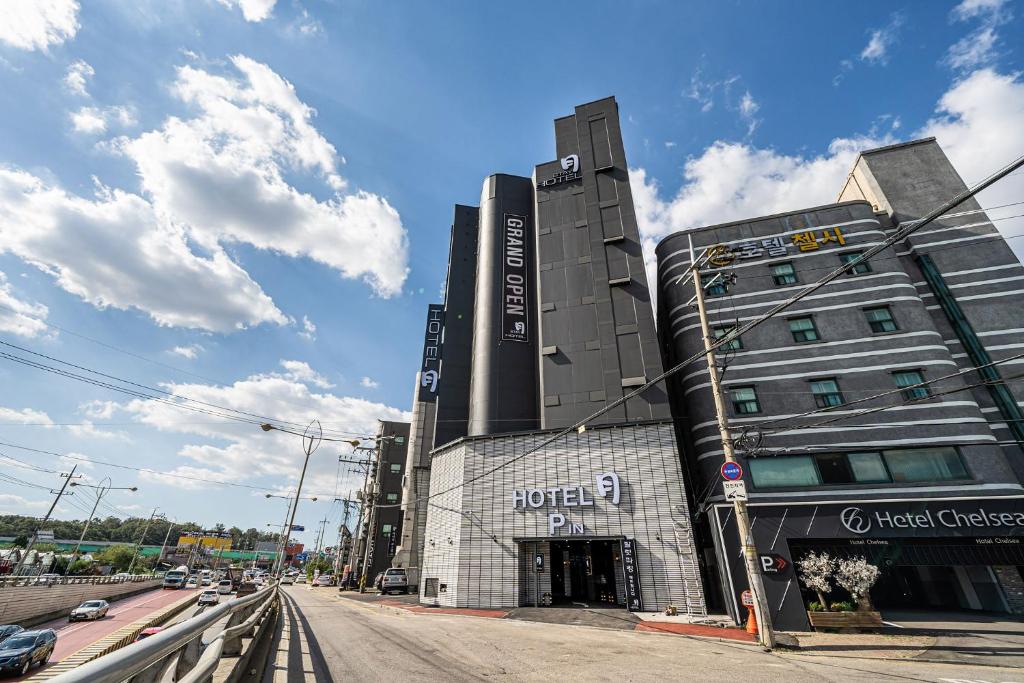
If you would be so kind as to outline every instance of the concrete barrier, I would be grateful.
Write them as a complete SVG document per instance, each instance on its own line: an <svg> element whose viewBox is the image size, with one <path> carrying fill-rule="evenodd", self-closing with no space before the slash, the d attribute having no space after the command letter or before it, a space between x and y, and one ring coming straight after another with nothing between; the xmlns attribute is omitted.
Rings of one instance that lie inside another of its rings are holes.
<svg viewBox="0 0 1024 683"><path fill-rule="evenodd" d="M163 580L155 578L151 580L116 583L79 584L40 586L25 586L7 587L0 591L0 624L18 624L26 628L47 621L65 616L84 601L92 599L115 600L160 588Z"/></svg>

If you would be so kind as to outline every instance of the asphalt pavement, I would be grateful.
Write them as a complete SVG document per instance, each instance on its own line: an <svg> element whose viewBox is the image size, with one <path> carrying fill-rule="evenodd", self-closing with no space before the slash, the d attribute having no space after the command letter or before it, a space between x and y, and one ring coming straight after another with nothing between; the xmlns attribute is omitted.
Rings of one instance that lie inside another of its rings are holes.
<svg viewBox="0 0 1024 683"><path fill-rule="evenodd" d="M778 681L788 683L808 681L940 681L944 683L1024 683L1024 671L1010 668L842 657L812 656L780 652L766 653L753 645L700 638L525 621L410 612L392 607L339 598L335 589L309 589L302 585L284 588L283 628L272 648L271 662L263 683L302 681L471 681L497 679L512 681L560 680L565 681Z"/></svg>

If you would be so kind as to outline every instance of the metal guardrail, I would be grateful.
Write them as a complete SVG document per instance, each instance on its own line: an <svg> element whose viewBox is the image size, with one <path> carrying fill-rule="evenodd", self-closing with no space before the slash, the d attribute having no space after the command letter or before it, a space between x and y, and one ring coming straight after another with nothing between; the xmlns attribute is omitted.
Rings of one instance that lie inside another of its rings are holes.
<svg viewBox="0 0 1024 683"><path fill-rule="evenodd" d="M111 584L150 581L161 577L151 574L144 575L133 575L124 577L110 576L60 576L48 577L40 575L5 576L0 578L0 589L14 587L34 586L43 587L61 585L101 584Z"/></svg>
<svg viewBox="0 0 1024 683"><path fill-rule="evenodd" d="M253 632L260 619L278 598L278 587L275 583L247 596L234 599L205 611L144 640L125 647L52 679L56 683L153 683L164 679L192 683L209 681L217 667L221 656L240 654L242 637ZM204 647L202 640L204 632L226 616L230 616L225 628Z"/></svg>

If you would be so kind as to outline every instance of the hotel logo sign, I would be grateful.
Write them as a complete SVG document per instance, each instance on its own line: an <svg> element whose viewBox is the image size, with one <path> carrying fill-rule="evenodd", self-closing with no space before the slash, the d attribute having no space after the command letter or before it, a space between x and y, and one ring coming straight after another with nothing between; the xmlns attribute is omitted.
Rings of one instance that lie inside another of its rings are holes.
<svg viewBox="0 0 1024 683"><path fill-rule="evenodd" d="M441 357L442 337L444 318L444 306L439 304L430 304L428 308L428 317L425 331L424 348L420 371L420 384L418 392L418 400L422 402L435 402L437 395L439 376L439 366Z"/></svg>
<svg viewBox="0 0 1024 683"><path fill-rule="evenodd" d="M847 507L840 512L840 521L845 528L851 532L860 535L865 534L873 528L886 529L976 529L990 528L1005 529L1016 527L1024 527L1024 512L987 512L982 508L972 511L962 511L950 508L941 509L934 512L930 510L912 513L896 513L885 511L876 511L870 514L858 507Z"/></svg>
<svg viewBox="0 0 1024 683"><path fill-rule="evenodd" d="M546 488L533 488L513 489L512 494L512 510L540 509L546 505L550 507L594 507L594 497L588 498L586 488L578 483L570 486L557 486ZM619 476L613 472L605 472L594 477L597 496L610 500L612 505L618 506L620 502L621 486ZM567 525L566 515L560 512L549 512L548 517L548 534L554 536L556 532ZM585 524L568 521L569 535L578 535L586 533Z"/></svg>
<svg viewBox="0 0 1024 683"><path fill-rule="evenodd" d="M562 171L556 173L550 178L543 180L537 182L537 189L541 189L564 183L578 180L582 178L579 156L575 154L571 154L561 159L560 164Z"/></svg>
<svg viewBox="0 0 1024 683"><path fill-rule="evenodd" d="M504 214L502 237L502 341L528 342L528 284L526 228L526 217L512 214Z"/></svg>

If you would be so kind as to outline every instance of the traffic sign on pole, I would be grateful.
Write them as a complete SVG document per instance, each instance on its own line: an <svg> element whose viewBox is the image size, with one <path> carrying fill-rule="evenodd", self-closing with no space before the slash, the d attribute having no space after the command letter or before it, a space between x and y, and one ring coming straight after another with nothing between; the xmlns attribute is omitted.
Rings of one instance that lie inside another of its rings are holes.
<svg viewBox="0 0 1024 683"><path fill-rule="evenodd" d="M726 500L730 502L741 501L747 501L748 497L744 481L727 481L723 482L723 487Z"/></svg>
<svg viewBox="0 0 1024 683"><path fill-rule="evenodd" d="M723 478L729 481L735 481L741 479L743 474L742 467L737 463L733 461L727 461L721 467L721 474Z"/></svg>

